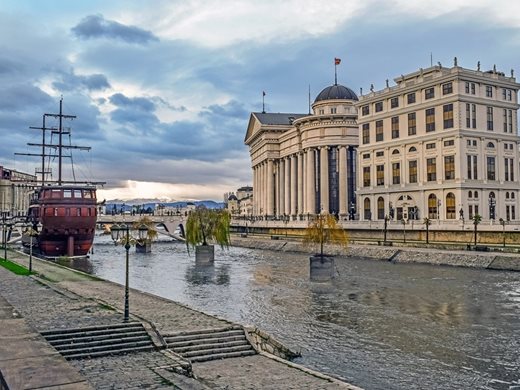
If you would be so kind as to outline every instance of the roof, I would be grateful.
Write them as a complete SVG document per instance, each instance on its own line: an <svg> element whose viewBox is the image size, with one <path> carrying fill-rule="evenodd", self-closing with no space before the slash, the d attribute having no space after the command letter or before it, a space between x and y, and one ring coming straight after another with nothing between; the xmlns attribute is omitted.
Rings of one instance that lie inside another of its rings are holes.
<svg viewBox="0 0 520 390"><path fill-rule="evenodd" d="M334 84L334 85L327 87L320 92L316 98L314 102L326 100L334 100L338 99L347 100L358 100L357 95L349 88L338 84Z"/></svg>
<svg viewBox="0 0 520 390"><path fill-rule="evenodd" d="M282 113L252 113L257 117L261 124L268 125L291 125L294 120L307 116L308 114Z"/></svg>

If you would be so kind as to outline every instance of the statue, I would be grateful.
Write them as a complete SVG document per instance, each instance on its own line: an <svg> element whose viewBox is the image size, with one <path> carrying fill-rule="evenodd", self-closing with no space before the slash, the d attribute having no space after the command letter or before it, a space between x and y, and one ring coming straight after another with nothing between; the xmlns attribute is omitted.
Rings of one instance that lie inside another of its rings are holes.
<svg viewBox="0 0 520 390"><path fill-rule="evenodd" d="M389 81L390 80L386 79L386 87L389 88Z"/></svg>
<svg viewBox="0 0 520 390"><path fill-rule="evenodd" d="M374 90L374 86L375 85L371 84L370 91L373 92Z"/></svg>
<svg viewBox="0 0 520 390"><path fill-rule="evenodd" d="M494 64L493 67L493 73L496 73L496 64Z"/></svg>
<svg viewBox="0 0 520 390"><path fill-rule="evenodd" d="M437 63L440 68L442 68L441 62L440 61Z"/></svg>
<svg viewBox="0 0 520 390"><path fill-rule="evenodd" d="M457 67L458 66L458 62L457 57L454 57L454 66Z"/></svg>
<svg viewBox="0 0 520 390"><path fill-rule="evenodd" d="M515 77L514 76L514 69L511 69L511 78Z"/></svg>
<svg viewBox="0 0 520 390"><path fill-rule="evenodd" d="M364 95L363 94L363 89L364 88L360 87L360 96Z"/></svg>
<svg viewBox="0 0 520 390"><path fill-rule="evenodd" d="M482 70L480 68L480 61L478 61L477 64L477 71L478 71Z"/></svg>

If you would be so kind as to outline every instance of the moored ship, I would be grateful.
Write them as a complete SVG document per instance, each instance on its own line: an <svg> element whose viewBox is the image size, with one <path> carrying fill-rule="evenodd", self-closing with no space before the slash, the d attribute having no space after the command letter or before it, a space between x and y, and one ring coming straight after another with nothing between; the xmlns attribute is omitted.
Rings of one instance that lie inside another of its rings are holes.
<svg viewBox="0 0 520 390"><path fill-rule="evenodd" d="M57 257L66 256L70 257L87 255L93 245L97 215L97 209L96 186L103 183L68 181L63 180L62 169L62 159L70 158L72 164L72 153L64 154L63 151L75 149L90 150L90 147L63 145L63 135L70 135L70 130L65 130L62 125L62 119L74 119L75 116L62 114L62 107L63 102L61 98L59 114L43 114L43 127L35 129L42 130L43 139L41 144L27 144L31 146L39 146L43 151L39 154L32 154L16 153L23 155L41 156L42 160L41 177L41 182L36 185L29 207L27 218L36 233L38 247L41 254L47 257ZM51 172L45 168L45 157L57 157L58 163L58 181L52 181L46 180L46 174ZM58 143L45 143L45 134L47 130L58 137ZM46 117L52 117L59 120L59 127L46 127L45 122ZM56 150L56 155L51 156L47 150Z"/></svg>

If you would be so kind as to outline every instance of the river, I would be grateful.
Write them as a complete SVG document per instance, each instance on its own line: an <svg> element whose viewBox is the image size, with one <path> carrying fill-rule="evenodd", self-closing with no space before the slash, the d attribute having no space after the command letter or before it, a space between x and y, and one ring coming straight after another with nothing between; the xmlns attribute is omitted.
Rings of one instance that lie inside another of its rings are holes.
<svg viewBox="0 0 520 390"><path fill-rule="evenodd" d="M292 349L301 351L302 355L296 362L336 376L366 389L499 389L520 388L520 273L412 264L399 264L359 258L336 258L337 276L333 281L325 283L310 282L308 275L308 256L304 255L233 247L228 250L217 249L214 266L196 266L193 255L188 255L184 244L164 241L153 244L152 254L136 254L132 247L130 258L130 286L186 304L194 308L244 324L254 325L268 332ZM89 272L115 282L124 283L124 247L111 245L109 237L96 237L93 253L87 266Z"/></svg>

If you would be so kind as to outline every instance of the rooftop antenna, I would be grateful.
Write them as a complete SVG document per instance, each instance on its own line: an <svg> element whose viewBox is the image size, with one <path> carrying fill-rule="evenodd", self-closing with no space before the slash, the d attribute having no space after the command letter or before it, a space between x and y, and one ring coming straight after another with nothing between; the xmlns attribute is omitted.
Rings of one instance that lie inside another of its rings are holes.
<svg viewBox="0 0 520 390"><path fill-rule="evenodd" d="M337 85L337 64L338 66L341 62L341 59L339 58L334 58L335 70L335 84L333 85Z"/></svg>
<svg viewBox="0 0 520 390"><path fill-rule="evenodd" d="M432 68L433 64L433 54L431 51L430 56L430 65Z"/></svg>
<svg viewBox="0 0 520 390"><path fill-rule="evenodd" d="M264 90L262 93L262 113L266 114L264 113L266 113L265 110L265 99L266 93Z"/></svg>
<svg viewBox="0 0 520 390"><path fill-rule="evenodd" d="M310 116L311 112L311 88L309 83L308 92L308 113Z"/></svg>

